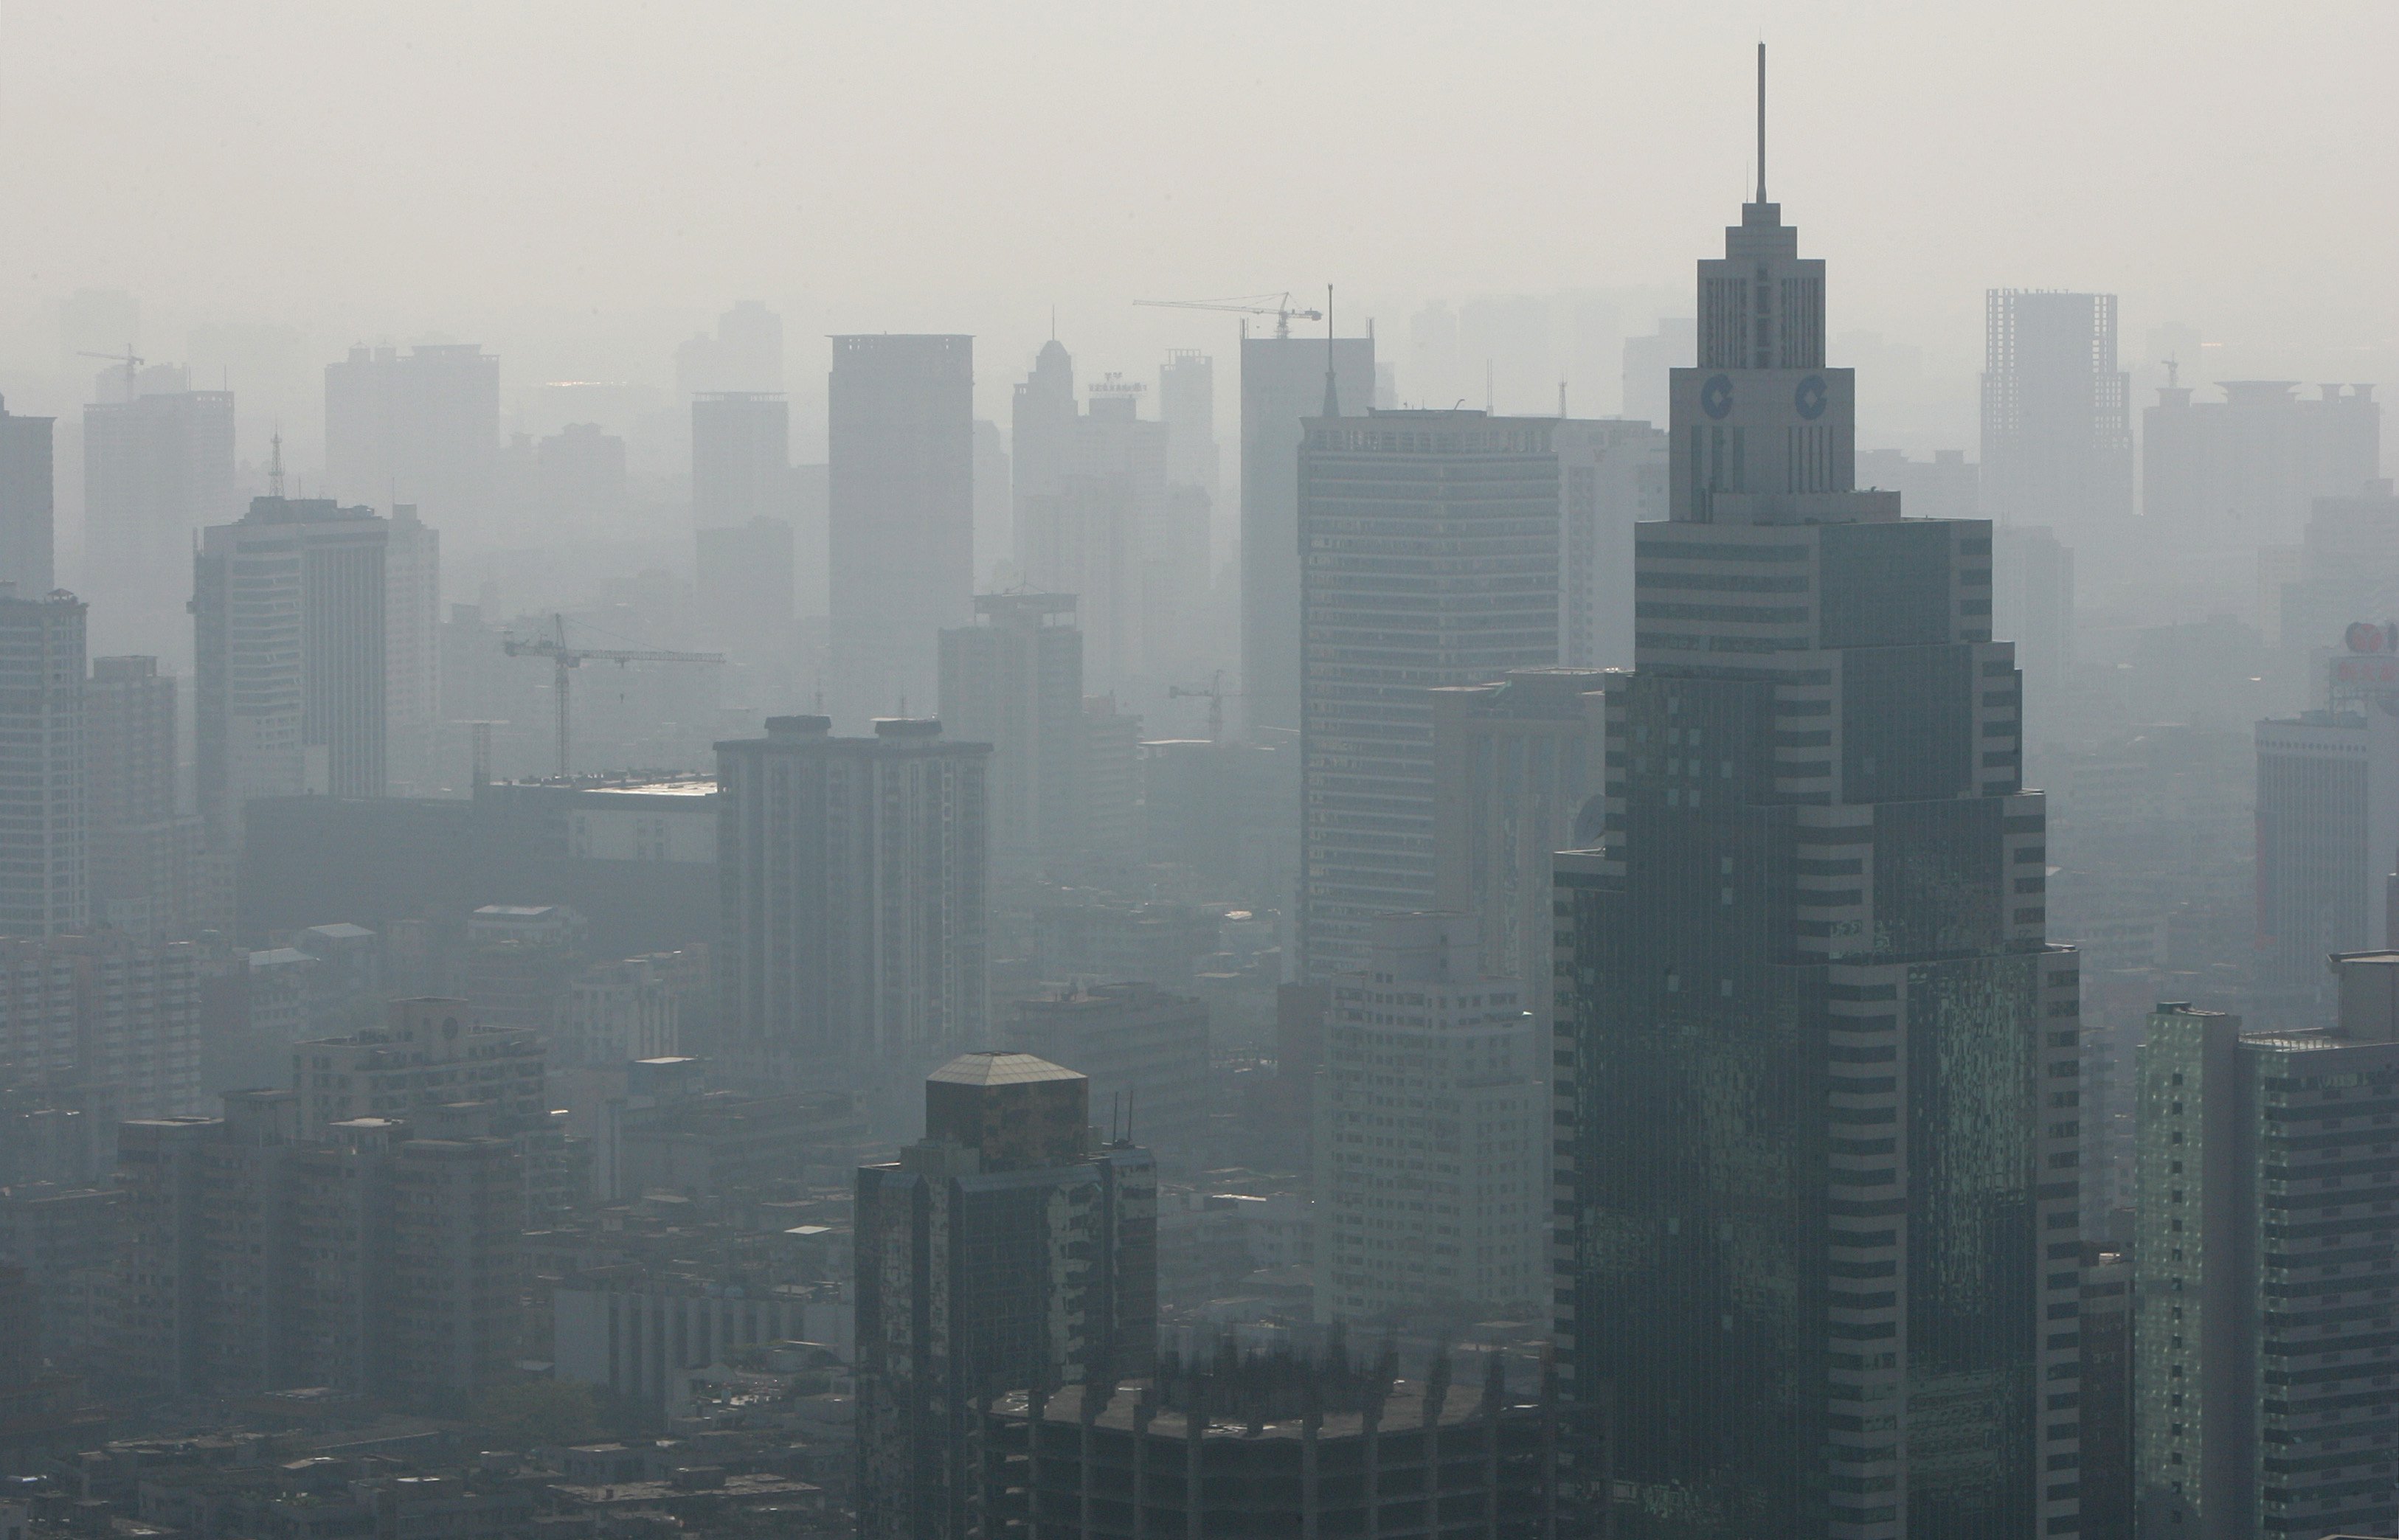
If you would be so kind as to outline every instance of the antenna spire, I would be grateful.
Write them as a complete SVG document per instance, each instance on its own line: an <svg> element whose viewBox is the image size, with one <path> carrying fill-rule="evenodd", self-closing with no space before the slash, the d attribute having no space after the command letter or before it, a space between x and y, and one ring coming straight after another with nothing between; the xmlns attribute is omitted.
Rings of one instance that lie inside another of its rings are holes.
<svg viewBox="0 0 2399 1540"><path fill-rule="evenodd" d="M279 429L271 437L271 456L269 471L269 493L274 497L279 499L285 496L285 476L280 450L280 436Z"/></svg>
<svg viewBox="0 0 2399 1540"><path fill-rule="evenodd" d="M1767 96L1767 67L1766 46L1762 39L1757 46L1756 152L1757 176L1756 203L1763 204L1768 201L1766 169L1767 126L1766 115Z"/></svg>

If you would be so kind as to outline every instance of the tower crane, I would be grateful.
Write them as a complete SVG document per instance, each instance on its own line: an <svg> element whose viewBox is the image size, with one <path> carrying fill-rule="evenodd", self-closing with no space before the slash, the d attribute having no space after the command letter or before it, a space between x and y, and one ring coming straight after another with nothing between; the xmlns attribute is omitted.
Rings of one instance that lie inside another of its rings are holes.
<svg viewBox="0 0 2399 1540"><path fill-rule="evenodd" d="M587 661L615 662L620 666L636 662L692 664L722 664L727 660L722 653L665 650L630 650L570 647L566 642L562 615L553 614L552 634L530 639L506 638L503 643L506 655L546 656L552 660L558 773L562 778L569 775L569 672Z"/></svg>
<svg viewBox="0 0 2399 1540"><path fill-rule="evenodd" d="M1223 704L1226 699L1241 697L1243 691L1226 691L1223 687L1223 669L1213 671L1208 687L1169 685L1168 698L1188 698L1206 699L1209 703L1209 739L1213 746L1223 743Z"/></svg>
<svg viewBox="0 0 2399 1540"><path fill-rule="evenodd" d="M1188 309L1263 316L1271 315L1277 318L1277 338L1288 338L1290 320L1295 317L1311 321L1324 319L1324 313L1317 309L1294 307L1289 291L1233 297L1220 300L1186 301L1137 300L1132 303L1137 306Z"/></svg>
<svg viewBox="0 0 2399 1540"><path fill-rule="evenodd" d="M134 398L138 369L148 361L135 353L132 344L129 343L123 354L102 353L78 350L78 357L102 359L124 365L127 397L129 401Z"/></svg>

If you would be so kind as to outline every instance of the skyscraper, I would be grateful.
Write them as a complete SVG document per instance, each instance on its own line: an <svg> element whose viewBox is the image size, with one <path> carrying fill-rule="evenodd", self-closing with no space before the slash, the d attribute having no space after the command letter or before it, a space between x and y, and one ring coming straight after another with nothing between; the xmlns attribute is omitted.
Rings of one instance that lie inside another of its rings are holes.
<svg viewBox="0 0 2399 1540"><path fill-rule="evenodd" d="M133 395L129 399L87 405L84 423L86 594L101 607L101 647L109 653L139 653L171 661L190 658L191 637L183 615L191 539L204 526L239 512L234 480L234 398L230 392L177 390Z"/></svg>
<svg viewBox="0 0 2399 1540"><path fill-rule="evenodd" d="M1297 730L1301 723L1301 587L1299 460L1303 418L1365 412L1373 405L1376 378L1374 338L1324 340L1243 337L1241 343L1241 436L1240 498L1241 671L1247 719L1253 729Z"/></svg>
<svg viewBox="0 0 2399 1540"><path fill-rule="evenodd" d="M722 1053L763 1077L889 1090L981 1038L987 1023L987 744L950 741L936 720L880 719L873 737L834 737L828 717L768 718L766 737L719 743L720 813L718 859L723 906L719 981Z"/></svg>
<svg viewBox="0 0 2399 1540"><path fill-rule="evenodd" d="M2195 401L2193 387L2167 385L2142 414L2142 509L2149 530L2176 545L2229 553L2298 540L2315 498L2358 497L2379 474L2380 411L2372 385L2321 385L2315 398L2297 398L2296 383L2284 381L2226 381L2221 401Z"/></svg>
<svg viewBox="0 0 2399 1540"><path fill-rule="evenodd" d="M2399 1176L2386 1125L2399 1087L2399 953L2378 952L2334 957L2338 1006L2327 1032L2244 1033L2240 1019L2175 1001L2151 1012L2139 1068L2133 1460L2137 1533L2216 1540L2285 1534L2298 1540L2390 1532L2399 1517L2392 1482L2390 1299L2399 1273L2391 1240L2391 1185Z"/></svg>
<svg viewBox="0 0 2399 1540"><path fill-rule="evenodd" d="M1013 387L1010 435L1013 527L1017 538L1016 558L1021 567L1029 560L1023 542L1031 503L1058 494L1072 455L1072 441L1081 415L1075 393L1072 356L1054 336L1043 344L1027 377Z"/></svg>
<svg viewBox="0 0 2399 1540"><path fill-rule="evenodd" d="M1590 669L1629 666L1633 652L1633 524L1666 518L1669 453L1665 430L1638 421L1577 421L1562 423L1552 441L1560 459L1561 505L1559 662L1568 667Z"/></svg>
<svg viewBox="0 0 2399 1540"><path fill-rule="evenodd" d="M1068 594L1010 593L976 597L980 625L944 629L940 640L940 703L944 730L959 741L991 744L988 799L992 860L1019 880L1029 873L1035 861L1064 855L1078 844L1086 812L1082 803L1084 747L1082 636L1075 622L1076 600Z"/></svg>
<svg viewBox="0 0 2399 1540"><path fill-rule="evenodd" d="M972 338L964 335L836 335L829 387L829 530L834 677L837 710L847 716L891 714L912 698L920 711L935 692L937 632L969 620L972 596Z"/></svg>
<svg viewBox="0 0 2399 1540"><path fill-rule="evenodd" d="M1364 967L1332 979L1323 1065L1316 1080L1313 1147L1317 1317L1323 1320L1384 1317L1428 1309L1460 1313L1467 1318L1541 1318L1549 1307L1548 1232L1543 1221L1552 1159L1542 1034L1524 1009L1524 986L1484 969L1477 926L1469 915L1434 912L1376 916Z"/></svg>
<svg viewBox="0 0 2399 1540"><path fill-rule="evenodd" d="M337 500L373 506L413 503L427 520L473 543L485 538L495 504L499 445L499 360L476 344L414 345L405 355L391 347L352 347L345 359L325 369L327 493Z"/></svg>
<svg viewBox="0 0 2399 1540"><path fill-rule="evenodd" d="M970 1422L990 1395L1146 1373L1156 1354L1156 1173L1148 1151L1124 1143L1092 1147L1086 1077L1026 1053L975 1052L950 1060L924 1082L925 1139L901 1150L899 1162L859 1169L856 1208L859 1533L867 1540L964 1540L972 1531Z"/></svg>
<svg viewBox="0 0 2399 1540"><path fill-rule="evenodd" d="M192 610L197 655L196 729L199 804L210 849L227 853L238 844L243 805L256 798L316 793L345 797L381 797L386 790L386 522L362 507L343 507L328 500L261 497L242 520L208 529L194 564Z"/></svg>
<svg viewBox="0 0 2399 1540"><path fill-rule="evenodd" d="M1214 385L1213 358L1195 349L1171 349L1159 370L1159 415L1168 431L1168 480L1172 485L1195 488L1203 493L1212 507L1220 503L1222 473L1220 451L1214 426Z"/></svg>
<svg viewBox="0 0 2399 1540"><path fill-rule="evenodd" d="M423 521L414 504L396 505L386 525L385 631L387 774L396 792L431 796L442 783L436 759L436 742L441 724L440 668L441 604L440 532Z"/></svg>
<svg viewBox="0 0 2399 1540"><path fill-rule="evenodd" d="M197 819L177 812L177 683L173 676L161 674L155 657L127 656L94 658L86 693L88 843L91 912L95 920L146 940L168 940L188 933L198 920L200 838Z"/></svg>
<svg viewBox="0 0 2399 1540"><path fill-rule="evenodd" d="M1480 412L1395 412L1308 419L1300 460L1303 646L1300 965L1310 980L1365 966L1371 915L1431 908L1435 875L1431 687L1487 682L1511 670L1555 665L1559 636L1560 437L1570 430L1557 418L1492 418Z"/></svg>
<svg viewBox="0 0 2399 1540"><path fill-rule="evenodd" d="M34 598L54 588L54 476L51 418L10 414L0 399L0 582L15 583L19 592Z"/></svg>
<svg viewBox="0 0 2399 1540"><path fill-rule="evenodd" d="M1195 554L1176 525L1167 493L1168 433L1164 424L1139 415L1140 385L1112 374L1091 385L1089 411L1061 419L1042 415L1019 439L1037 460L1031 476L1020 478L1016 536L1019 567L1027 585L1077 598L1087 682L1094 691L1115 691L1155 670L1148 642L1165 640L1189 606L1180 603L1180 584L1205 578L1204 529ZM1034 378L1023 386L1019 405L1045 412L1063 351L1045 350Z"/></svg>
<svg viewBox="0 0 2399 1540"><path fill-rule="evenodd" d="M713 392L696 397L691 406L693 515L695 526L702 530L743 526L759 518L790 519L793 497L788 403L781 395L749 392Z"/></svg>
<svg viewBox="0 0 2399 1540"><path fill-rule="evenodd" d="M2078 959L2043 939L2043 798L2020 784L2020 682L2008 644L1990 640L1990 526L1979 520L1901 520L1896 494L1852 492L1851 374L1823 366L1824 271L1804 258L1761 180L1720 260L1701 263L1699 365L1673 378L1674 522L1637 525L1637 669L1609 686L1605 841L1558 857L1558 1352L1569 1396L1606 1415L1610 1457L1614 1514L1622 1540L1802 1533L1986 1540L2076 1530Z"/></svg>
<svg viewBox="0 0 2399 1540"><path fill-rule="evenodd" d="M1595 843L1604 811L1606 673L1588 669L1538 669L1510 671L1496 682L1431 690L1433 786L1433 902L1439 909L1473 914L1480 922L1484 972L1523 984L1525 1006L1545 1044L1553 1020L1554 991L1545 986L1552 965L1552 853Z"/></svg>
<svg viewBox="0 0 2399 1540"><path fill-rule="evenodd" d="M1983 509L2000 522L2051 525L2077 549L2121 549L2135 507L2129 375L2118 365L2116 295L2043 290L1992 290L1986 295L1986 363L1982 378L1981 440Z"/></svg>
<svg viewBox="0 0 2399 1540"><path fill-rule="evenodd" d="M87 835L86 605L62 590L22 598L0 586L0 935L44 938L84 928L89 912Z"/></svg>

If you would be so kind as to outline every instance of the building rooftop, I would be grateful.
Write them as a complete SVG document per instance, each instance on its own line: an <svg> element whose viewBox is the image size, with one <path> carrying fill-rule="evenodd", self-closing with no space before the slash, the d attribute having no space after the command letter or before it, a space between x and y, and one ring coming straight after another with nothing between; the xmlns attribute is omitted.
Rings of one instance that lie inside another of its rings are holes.
<svg viewBox="0 0 2399 1540"><path fill-rule="evenodd" d="M1023 1052L984 1050L960 1055L928 1076L928 1083L976 1086L988 1086L1085 1079L1080 1074Z"/></svg>

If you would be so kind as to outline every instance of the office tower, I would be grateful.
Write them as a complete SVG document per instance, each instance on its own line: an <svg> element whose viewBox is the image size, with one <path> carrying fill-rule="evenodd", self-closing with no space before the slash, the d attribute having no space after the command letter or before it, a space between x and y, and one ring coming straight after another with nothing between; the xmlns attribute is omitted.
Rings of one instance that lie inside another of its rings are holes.
<svg viewBox="0 0 2399 1540"><path fill-rule="evenodd" d="M1194 488L1204 494L1212 509L1221 502L1221 455L1214 426L1215 390L1212 358L1197 349L1171 349L1161 366L1159 385L1159 415L1167 429L1167 480L1172 486Z"/></svg>
<svg viewBox="0 0 2399 1540"><path fill-rule="evenodd" d="M326 493L337 500L376 506L413 503L427 521L473 544L485 541L495 507L499 445L499 360L476 344L415 345L405 354L393 347L352 347L345 360L325 366Z"/></svg>
<svg viewBox="0 0 2399 1540"><path fill-rule="evenodd" d="M693 518L699 530L745 526L759 519L789 519L792 499L788 403L780 394L715 392L696 397L691 406Z"/></svg>
<svg viewBox="0 0 2399 1540"><path fill-rule="evenodd" d="M1193 593L1205 591L1207 570L1205 519L1168 497L1168 427L1139 416L1140 384L1111 374L1091 386L1088 412L1073 410L1071 365L1055 341L1044 346L1032 375L1017 389L1015 557L1026 585L1076 597L1085 642L1085 672L1094 688L1118 689L1159 671L1164 655L1179 651L1175 633L1194 617Z"/></svg>
<svg viewBox="0 0 2399 1540"><path fill-rule="evenodd" d="M1511 670L1555 665L1559 636L1560 439L1572 426L1555 418L1492 418L1480 412L1393 412L1360 418L1310 418L1300 457L1303 658L1300 943L1302 977L1315 980L1364 966L1370 916L1430 908L1433 895L1432 686L1481 684Z"/></svg>
<svg viewBox="0 0 2399 1540"><path fill-rule="evenodd" d="M1153 1151L1161 1166L1195 1173L1209 1166L1208 1121L1213 1101L1208 1006L1198 998L1163 992L1152 983L1128 980L1061 983L1011 1005L1000 1035L1008 1049L1073 1068L1087 1078L1091 1114L1119 1136Z"/></svg>
<svg viewBox="0 0 2399 1540"><path fill-rule="evenodd" d="M41 597L18 597L14 588L0 587L0 936L46 937L83 929L89 918L86 721L86 605L61 589Z"/></svg>
<svg viewBox="0 0 2399 1540"><path fill-rule="evenodd" d="M696 534L696 588L702 632L712 642L732 649L742 660L772 665L793 645L796 572L792 525L784 518L759 516L741 525L700 528Z"/></svg>
<svg viewBox="0 0 2399 1540"><path fill-rule="evenodd" d="M2353 624L2348 647L2328 660L2318 686L2321 706L2291 718L2257 723L2256 869L2257 984L2267 995L2294 1005L2315 1000L2326 988L2324 957L2388 943L2391 879L2399 867L2399 669L2382 626Z"/></svg>
<svg viewBox="0 0 2399 1540"><path fill-rule="evenodd" d="M199 1111L201 1103L201 959L192 944L142 942L122 931L102 930L88 934L0 940L0 1081L38 1107L74 1110L100 1124L124 1117L169 1117Z"/></svg>
<svg viewBox="0 0 2399 1540"><path fill-rule="evenodd" d="M1609 685L1605 842L1558 858L1558 1355L1568 1398L1606 1418L1612 1471L1594 1471L1584 1428L1573 1479L1614 1481L1617 1536L2005 1536L2073 1533L2078 1291L2078 956L2044 941L2043 797L2020 783L2020 682L2009 644L1990 640L1990 526L1979 520L1902 520L1895 493L1853 491L1852 374L1823 366L1824 277L1760 187L1718 260L1701 263L1699 365L1673 375L1674 522L1637 525L1637 669Z"/></svg>
<svg viewBox="0 0 2399 1540"><path fill-rule="evenodd" d="M0 582L13 583L19 592L30 597L47 593L56 585L54 570L54 473L52 445L53 418L10 414L0 398Z"/></svg>
<svg viewBox="0 0 2399 1540"><path fill-rule="evenodd" d="M1141 718L1119 709L1114 696L1086 696L1084 704L1080 850L1093 860L1120 869L1139 858L1141 835L1134 823L1140 798Z"/></svg>
<svg viewBox="0 0 2399 1540"><path fill-rule="evenodd" d="M1456 1379L1444 1356L1419 1380L1396 1378L1396 1359L1354 1364L1339 1347L1322 1355L1234 1353L1187 1363L1146 1380L1013 1393L996 1400L982 1416L980 1505L989 1533L1033 1533L1065 1540L1097 1540L1120 1533L1108 1501L1081 1494L1139 1492L1145 1533L1213 1535L1238 1522L1248 1533L1328 1536L1443 1532L1509 1540L1595 1533L1561 1504L1554 1461L1555 1383L1545 1376L1538 1394L1511 1393L1504 1360L1493 1354L1481 1379Z"/></svg>
<svg viewBox="0 0 2399 1540"><path fill-rule="evenodd" d="M238 844L243 806L252 799L306 794L375 798L386 793L386 523L363 507L275 496L256 498L241 521L208 528L194 563L192 610L197 656L196 731L199 806L210 849L226 853Z"/></svg>
<svg viewBox="0 0 2399 1540"><path fill-rule="evenodd" d="M991 857L996 866L1022 879L1037 861L1064 857L1083 843L1085 749L1082 641L1072 595L1013 592L975 598L979 625L942 630L940 650L940 708L945 732L959 741L992 745L987 775Z"/></svg>
<svg viewBox="0 0 2399 1540"><path fill-rule="evenodd" d="M1691 367L1697 360L1698 321L1690 317L1660 317L1651 334L1627 338L1623 344L1622 418L1652 425L1666 422L1669 412L1668 389L1672 370Z"/></svg>
<svg viewBox="0 0 2399 1540"><path fill-rule="evenodd" d="M770 1080L805 1076L808 1085L859 1083L887 1090L982 1037L987 1024L988 745L948 740L935 720L881 719L872 737L834 737L827 717L771 717L764 737L718 743L720 795L718 868L722 897L722 959L718 975L723 1054Z"/></svg>
<svg viewBox="0 0 2399 1540"><path fill-rule="evenodd" d="M2075 551L2058 540L2053 529L2037 525L1995 526L1993 618L1995 632L2015 642L2020 664L2036 698L2063 695L2075 655L2076 578Z"/></svg>
<svg viewBox="0 0 2399 1540"><path fill-rule="evenodd" d="M2315 498L2355 496L2379 475L2379 404L2370 385L2322 385L2314 398L2301 399L2295 382L2230 381L2221 383L2222 401L2196 401L2194 388L2168 384L2143 412L2142 510L2152 536L2180 547L2230 554L2297 540Z"/></svg>
<svg viewBox="0 0 2399 1540"><path fill-rule="evenodd" d="M2126 1252L2085 1242L2080 1320L2082 1363L2080 1414L2080 1540L2134 1540L2133 1399L2134 1302L2132 1261Z"/></svg>
<svg viewBox="0 0 2399 1540"><path fill-rule="evenodd" d="M1003 565L1014 562L1013 472L1008 440L996 423L979 417L973 425L974 570L978 583L1000 588L1002 581L995 575Z"/></svg>
<svg viewBox="0 0 2399 1540"><path fill-rule="evenodd" d="M388 777L397 794L432 795L448 781L436 759L437 744L444 720L440 706L440 635L441 603L440 532L423 522L413 504L396 505L386 526L385 625L386 750Z"/></svg>
<svg viewBox="0 0 2399 1540"><path fill-rule="evenodd" d="M1094 1146L1085 1077L1027 1054L977 1051L954 1059L925 1080L925 1136L891 1164L859 1168L856 1191L855 1274L859 1534L868 1540L963 1540L970 1533L973 1419L986 1398L1005 1392L1143 1374L1153 1366L1157 1321L1156 1173L1148 1151L1126 1142Z"/></svg>
<svg viewBox="0 0 2399 1540"><path fill-rule="evenodd" d="M1619 421L1563 422L1552 439L1560 462L1559 661L1568 667L1593 669L1630 666L1633 651L1633 524L1667 517L1668 450L1666 432L1646 423Z"/></svg>
<svg viewBox="0 0 2399 1540"><path fill-rule="evenodd" d="M109 653L142 653L170 661L190 658L191 639L183 615L190 545L195 532L240 510L234 482L234 399L230 392L172 390L86 406L84 422L85 591L102 609L101 646Z"/></svg>
<svg viewBox="0 0 2399 1540"><path fill-rule="evenodd" d="M784 387L784 336L781 317L759 301L742 301L718 317L713 335L703 331L679 345L676 351L677 391L684 397L716 393L780 393Z"/></svg>
<svg viewBox="0 0 2399 1540"><path fill-rule="evenodd" d="M836 335L829 384L829 561L834 684L838 710L849 717L903 712L903 698L925 704L935 693L937 631L969 620L973 589L972 516L972 339L967 335Z"/></svg>
<svg viewBox="0 0 2399 1540"><path fill-rule="evenodd" d="M1538 1042L1547 1043L1554 1014L1554 992L1547 987L1553 944L1552 854L1597 843L1604 813L1606 674L1589 669L1539 669L1511 671L1493 683L1431 690L1433 905L1471 914L1480 922L1484 972L1521 981Z"/></svg>
<svg viewBox="0 0 2399 1540"><path fill-rule="evenodd" d="M2131 532L2134 479L2129 376L2118 367L2116 295L1995 289L1986 295L1986 362L1982 379L1981 445L1983 510L2000 523L2048 525L2079 548L2121 551Z"/></svg>
<svg viewBox="0 0 2399 1540"><path fill-rule="evenodd" d="M2272 1534L2306 1539L2391 1532L2399 1520L2392 1481L2389 1299L2399 1275L2390 1242L2390 1183L2399 1179L2386 1125L2399 1076L2399 1021L2392 980L2399 952L2336 956L2338 1010L2330 1030L2244 1033L2240 1018L2173 1002L2151 1013L2139 1069L2138 1217L2135 1247L2134 1466L2136 1533L2206 1540Z"/></svg>
<svg viewBox="0 0 2399 1540"><path fill-rule="evenodd" d="M120 1382L153 1394L223 1396L319 1386L384 1397L421 1410L457 1405L510 1379L521 1348L524 1156L510 1140L389 1117L359 1117L303 1137L292 1090L227 1092L222 1117L128 1120L120 1129L121 1246L115 1269L111 1346Z"/></svg>
<svg viewBox="0 0 2399 1540"><path fill-rule="evenodd" d="M171 939L186 933L198 918L198 820L177 813L177 686L173 676L160 674L155 657L95 657L86 689L87 847L92 919L149 940Z"/></svg>
<svg viewBox="0 0 2399 1540"><path fill-rule="evenodd" d="M1240 540L1241 676L1246 718L1254 739L1262 729L1297 731L1301 724L1302 628L1299 463L1304 419L1368 410L1376 379L1374 339L1252 338L1241 339Z"/></svg>
<svg viewBox="0 0 2399 1540"><path fill-rule="evenodd" d="M1323 1064L1316 1083L1313 1145L1318 1319L1374 1319L1435 1310L1455 1320L1544 1318L1549 1308L1547 1190L1550 1180L1550 1117L1541 1046L1518 981L1487 973L1472 916L1433 912L1376 916L1362 967L1332 978Z"/></svg>
<svg viewBox="0 0 2399 1540"><path fill-rule="evenodd" d="M542 538L569 542L590 537L593 532L612 527L622 517L629 504L626 440L592 423L573 423L533 443L534 511Z"/></svg>
<svg viewBox="0 0 2399 1540"><path fill-rule="evenodd" d="M2265 640L2294 652L2319 647L2341 648L2346 628L2354 621L2383 622L2399 615L2399 503L2388 480L2376 480L2350 495L2314 498L2301 535L2296 573L2279 583L2269 577L2262 586Z"/></svg>

